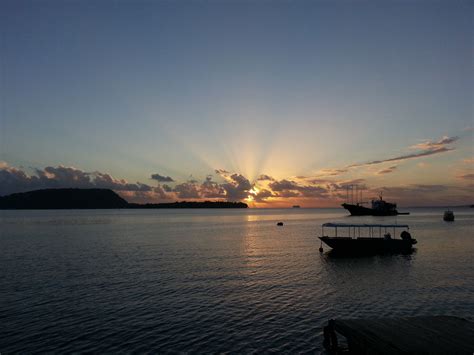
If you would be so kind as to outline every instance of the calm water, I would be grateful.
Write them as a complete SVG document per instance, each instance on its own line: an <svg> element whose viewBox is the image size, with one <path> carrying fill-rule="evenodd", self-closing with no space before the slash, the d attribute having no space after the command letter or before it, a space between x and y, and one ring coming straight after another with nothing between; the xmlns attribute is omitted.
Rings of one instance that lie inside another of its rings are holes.
<svg viewBox="0 0 474 355"><path fill-rule="evenodd" d="M0 281L0 352L146 352L232 352L236 353L267 352L321 352L322 327L329 318L382 316L455 315L474 320L474 209L455 209L456 221L451 223L442 222L442 209L411 209L412 215L395 217L345 217L343 210L252 210L142 210L60 211L0 211ZM318 252L320 224L327 221L409 223L413 237L418 238L417 251L411 255L386 256L359 258L336 258ZM282 228L275 225L280 220L286 222Z"/></svg>

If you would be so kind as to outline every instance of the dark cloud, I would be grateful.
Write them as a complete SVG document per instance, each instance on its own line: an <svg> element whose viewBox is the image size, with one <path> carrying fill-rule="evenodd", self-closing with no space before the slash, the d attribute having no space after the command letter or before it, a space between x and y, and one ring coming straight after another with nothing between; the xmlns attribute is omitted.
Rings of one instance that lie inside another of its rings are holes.
<svg viewBox="0 0 474 355"><path fill-rule="evenodd" d="M252 185L247 178L240 174L223 173L227 181L223 183L219 183L213 180L212 176L208 175L202 183L193 178L183 183L178 184L173 188L168 185L163 185L163 190L168 193L174 193L178 199L198 199L202 198L213 199L225 199L231 201L239 201L248 197Z"/></svg>
<svg viewBox="0 0 474 355"><path fill-rule="evenodd" d="M414 184L410 185L389 187L382 187L377 190L383 192L384 199L391 201L395 201L401 206L445 206L457 204L465 204L472 203L472 187L466 186L462 186L435 184L431 185L427 184Z"/></svg>
<svg viewBox="0 0 474 355"><path fill-rule="evenodd" d="M474 173L469 173L467 174L463 174L458 176L458 178L463 179L469 180L473 180L474 178Z"/></svg>
<svg viewBox="0 0 474 355"><path fill-rule="evenodd" d="M228 177L228 182L221 184L221 186L226 192L226 198L230 201L237 201L242 200L248 197L249 191L252 187L250 181L242 175L234 173Z"/></svg>
<svg viewBox="0 0 474 355"><path fill-rule="evenodd" d="M78 188L105 188L120 191L149 192L153 189L150 185L139 183L130 183L123 179L117 179L106 173L96 172L86 172L76 168L63 166L53 167L50 166L43 169L35 169L33 175L28 175L22 170L13 167L3 166L0 170L0 195L29 191L37 189L54 188L67 188L71 187Z"/></svg>
<svg viewBox="0 0 474 355"><path fill-rule="evenodd" d="M410 159L414 159L443 153L455 150L454 148L447 146L457 141L460 138L456 136L452 137L445 136L437 141L426 141L410 147L412 149L417 149L422 151L396 156L391 158L377 160L373 160L368 162L351 164L343 168L329 169L323 169L319 171L319 175L323 177L326 176L334 176L341 175L349 171L349 169L367 166L380 164L388 162L396 162ZM381 174L393 172L393 168L391 171L379 172Z"/></svg>
<svg viewBox="0 0 474 355"><path fill-rule="evenodd" d="M297 185L295 182L284 179L283 180L271 182L269 185L270 188L274 191L278 192L286 190L296 190Z"/></svg>
<svg viewBox="0 0 474 355"><path fill-rule="evenodd" d="M272 191L277 192L279 197L294 197L298 196L303 197L326 197L328 190L324 187L312 185L301 185L293 181L284 179L283 180L271 182L268 186L270 187Z"/></svg>
<svg viewBox="0 0 474 355"><path fill-rule="evenodd" d="M170 198L169 194L166 193L171 191L167 191L164 186L166 186L167 185L160 186L160 185L158 186L153 188L153 191L159 196L160 200L169 200Z"/></svg>
<svg viewBox="0 0 474 355"><path fill-rule="evenodd" d="M167 176L164 176L156 173L151 175L151 179L155 180L159 182L174 182L174 181L171 177Z"/></svg>
<svg viewBox="0 0 474 355"><path fill-rule="evenodd" d="M200 188L201 196L205 198L225 198L226 194L225 190L221 185L216 182L212 180L212 176L208 175L203 183L202 183Z"/></svg>
<svg viewBox="0 0 474 355"><path fill-rule="evenodd" d="M391 173L397 169L397 166L393 166L386 168L377 172L378 175L387 174Z"/></svg>
<svg viewBox="0 0 474 355"><path fill-rule="evenodd" d="M164 191L168 192L172 192L173 190L174 189L170 186L166 184L164 184L161 186Z"/></svg>
<svg viewBox="0 0 474 355"><path fill-rule="evenodd" d="M333 180L317 178L307 178L308 183L315 185L317 185L329 183L333 181Z"/></svg>
<svg viewBox="0 0 474 355"><path fill-rule="evenodd" d="M271 176L263 174L262 174L256 179L259 181L274 181L274 177L273 179Z"/></svg>
<svg viewBox="0 0 474 355"><path fill-rule="evenodd" d="M185 199L197 199L201 197L200 192L197 185L193 183L187 182L179 184L172 190L177 194L178 198Z"/></svg>
<svg viewBox="0 0 474 355"><path fill-rule="evenodd" d="M258 193L254 195L253 194L255 202L265 202L265 200L271 197L274 197L274 195L270 190L263 189L259 191L258 192Z"/></svg>
<svg viewBox="0 0 474 355"><path fill-rule="evenodd" d="M281 191L277 192L276 197L284 198L301 197L301 195L298 191L288 190L283 190L285 191Z"/></svg>
<svg viewBox="0 0 474 355"><path fill-rule="evenodd" d="M350 165L346 168L351 168L371 165L404 160L417 158L429 156L446 152L454 150L453 148L445 146L457 141L460 137L449 137L445 136L438 141L434 142L432 141L428 141L414 145L410 148L417 149L422 149L422 151L414 153L402 155L391 158L380 160L375 160L365 163L359 163Z"/></svg>
<svg viewBox="0 0 474 355"><path fill-rule="evenodd" d="M410 159L423 157L433 155L450 151L454 150L454 148L442 147L436 149L415 153L398 156L396 157L383 160L376 160L365 163L355 164L350 165L348 168L360 167L365 166L384 163L387 162L392 162Z"/></svg>
<svg viewBox="0 0 474 355"><path fill-rule="evenodd" d="M153 188L147 184L143 184L139 182L135 183L129 183L123 179L118 180L112 177L110 174L96 172L92 174L94 180L93 180L95 187L101 188L105 188L114 190L119 191L137 191L148 192L153 190Z"/></svg>
<svg viewBox="0 0 474 355"><path fill-rule="evenodd" d="M379 189L383 192L393 196L411 194L413 195L423 193L434 193L438 192L447 191L449 187L446 185L432 184L434 185L422 184L412 184L412 185L392 187L382 187Z"/></svg>

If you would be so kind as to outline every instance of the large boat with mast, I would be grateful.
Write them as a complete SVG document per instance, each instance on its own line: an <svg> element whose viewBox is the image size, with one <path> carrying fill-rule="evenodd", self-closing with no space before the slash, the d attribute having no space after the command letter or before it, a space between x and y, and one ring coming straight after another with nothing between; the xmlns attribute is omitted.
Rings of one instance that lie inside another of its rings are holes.
<svg viewBox="0 0 474 355"><path fill-rule="evenodd" d="M383 200L381 193L378 199L371 199L371 207L362 206L368 202L362 202L362 190L356 185L351 185L347 187L347 195L346 202L342 204L342 207L349 211L352 216L387 216L406 215L410 212L398 212L396 203L391 203ZM350 195L350 201L348 200Z"/></svg>

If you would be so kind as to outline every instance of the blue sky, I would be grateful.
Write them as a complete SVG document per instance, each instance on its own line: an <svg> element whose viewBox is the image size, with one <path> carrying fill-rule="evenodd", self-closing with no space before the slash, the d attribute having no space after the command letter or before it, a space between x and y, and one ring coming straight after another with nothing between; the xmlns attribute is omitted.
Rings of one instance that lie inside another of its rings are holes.
<svg viewBox="0 0 474 355"><path fill-rule="evenodd" d="M315 174L322 169L343 167L354 163L390 158L401 154L422 141L438 141L444 137L460 136L450 157L428 157L433 172L442 170L455 161L468 160L473 157L472 125L473 74L472 69L472 5L467 1L182 1L2 1L0 8L0 29L2 34L1 125L1 160L31 173L30 167L71 166L87 171L107 172L117 178L149 183L152 172L171 176L177 181L204 178L218 168L244 175L253 183L260 174L269 174L278 179ZM425 183L428 175L408 168L405 174L390 184ZM454 175L432 183L458 184ZM464 173L470 173L472 166L460 166Z"/></svg>

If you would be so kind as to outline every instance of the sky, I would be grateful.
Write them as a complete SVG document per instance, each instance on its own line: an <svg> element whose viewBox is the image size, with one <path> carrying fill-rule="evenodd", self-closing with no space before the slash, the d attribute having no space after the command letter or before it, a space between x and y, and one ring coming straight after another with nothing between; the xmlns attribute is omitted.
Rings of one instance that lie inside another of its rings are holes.
<svg viewBox="0 0 474 355"><path fill-rule="evenodd" d="M473 2L453 0L377 1L340 0L332 1L89 1L39 1L3 0L0 4L0 195L50 187L110 187L131 202L166 202L180 200L226 200L247 202L251 207L322 207L337 206L346 199L347 185L358 185L364 201L380 195L402 206L427 205L457 205L474 203L473 58Z"/></svg>

